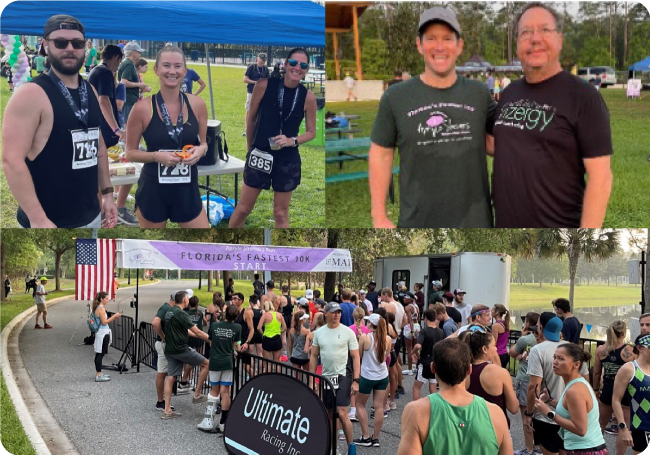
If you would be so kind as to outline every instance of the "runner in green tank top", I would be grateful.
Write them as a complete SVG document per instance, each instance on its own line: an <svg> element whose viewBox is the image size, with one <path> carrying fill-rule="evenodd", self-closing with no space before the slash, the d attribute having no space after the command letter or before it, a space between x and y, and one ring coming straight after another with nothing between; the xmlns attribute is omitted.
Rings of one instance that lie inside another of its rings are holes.
<svg viewBox="0 0 650 455"><path fill-rule="evenodd" d="M440 386L439 392L408 404L403 411L401 424L402 436L398 450L398 455L445 454L500 455L513 453L512 442L504 413L499 407L467 392L464 382L470 373L471 354L467 344L456 338L448 338L435 344L433 355L432 369Z"/></svg>

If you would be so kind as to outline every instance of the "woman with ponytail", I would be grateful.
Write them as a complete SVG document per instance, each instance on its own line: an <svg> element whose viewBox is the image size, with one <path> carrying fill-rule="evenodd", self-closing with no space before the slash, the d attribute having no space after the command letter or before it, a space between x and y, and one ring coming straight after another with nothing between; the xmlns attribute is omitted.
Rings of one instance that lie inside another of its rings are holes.
<svg viewBox="0 0 650 455"><path fill-rule="evenodd" d="M365 315L365 311L361 307L356 307L353 312L354 324L349 326L355 334L358 341L359 341L361 334L370 334L370 329L363 324Z"/></svg>
<svg viewBox="0 0 650 455"><path fill-rule="evenodd" d="M604 431L613 412L612 401L615 377L622 366L626 363L632 361L636 358L633 347L625 343L627 329L625 321L615 320L607 328L607 339L605 344L600 346L596 350L593 377L593 389L599 399L600 416L599 420L602 432ZM626 424L630 426L630 394L625 394L621 403L623 407ZM625 447L623 438L617 438L617 453L625 453Z"/></svg>
<svg viewBox="0 0 650 455"><path fill-rule="evenodd" d="M388 335L386 321L378 314L374 314L363 318L369 322L369 334L362 334L359 338L359 351L362 358L359 391L356 398L357 410L357 417L361 425L362 437L353 441L358 445L369 447L380 447L378 438L383 424L384 415L381 411L386 397L389 383L389 373L385 360L391 348L391 339ZM368 415L365 407L371 392L373 393L373 401L376 412L374 419L374 433L370 437L368 429Z"/></svg>
<svg viewBox="0 0 650 455"><path fill-rule="evenodd" d="M101 323L100 327L95 335L94 349L95 353L95 357L94 361L96 370L95 382L105 382L110 381L110 376L102 373L102 363L104 355L108 353L108 348L112 340L111 328L107 325L114 320L121 317L121 313L116 313L108 319L105 306L109 301L108 293L102 291L97 293L92 305L92 311L94 315L100 319Z"/></svg>
<svg viewBox="0 0 650 455"><path fill-rule="evenodd" d="M501 366L506 369L510 358L508 347L510 316L509 310L503 304L495 304L492 310L492 315L496 321L492 326L492 334L495 340L497 352L501 362Z"/></svg>

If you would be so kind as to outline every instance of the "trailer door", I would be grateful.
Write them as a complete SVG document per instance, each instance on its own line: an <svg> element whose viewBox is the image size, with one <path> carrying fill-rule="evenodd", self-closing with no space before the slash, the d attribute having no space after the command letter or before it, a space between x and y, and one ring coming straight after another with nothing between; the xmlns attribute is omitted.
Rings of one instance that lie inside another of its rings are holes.
<svg viewBox="0 0 650 455"><path fill-rule="evenodd" d="M376 290L380 291L383 287L383 274L384 260L382 259L376 259L374 262L374 281L377 283Z"/></svg>

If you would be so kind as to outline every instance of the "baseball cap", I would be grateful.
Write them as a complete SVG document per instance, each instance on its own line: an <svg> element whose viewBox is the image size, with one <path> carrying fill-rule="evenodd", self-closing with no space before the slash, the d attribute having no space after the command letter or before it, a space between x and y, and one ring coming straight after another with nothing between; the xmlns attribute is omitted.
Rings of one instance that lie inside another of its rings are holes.
<svg viewBox="0 0 650 455"><path fill-rule="evenodd" d="M305 297L308 299L312 299L313 297L313 290L309 289L307 289L305 293Z"/></svg>
<svg viewBox="0 0 650 455"><path fill-rule="evenodd" d="M454 295L463 294L467 294L466 291L463 290L458 288L454 290Z"/></svg>
<svg viewBox="0 0 650 455"><path fill-rule="evenodd" d="M415 295L411 292L405 292L404 294L404 298L407 298L412 300L416 300Z"/></svg>
<svg viewBox="0 0 650 455"><path fill-rule="evenodd" d="M323 307L324 307L328 304L327 303L324 299L320 298L319 298L315 300L315 303Z"/></svg>
<svg viewBox="0 0 650 455"><path fill-rule="evenodd" d="M192 289L187 289L184 291L188 294L188 298L194 297L193 296L194 294Z"/></svg>
<svg viewBox="0 0 650 455"><path fill-rule="evenodd" d="M364 294L365 296L366 292L366 291L362 289L359 291L359 294Z"/></svg>
<svg viewBox="0 0 650 455"><path fill-rule="evenodd" d="M44 276L40 278L40 281L48 281L48 278Z"/></svg>
<svg viewBox="0 0 650 455"><path fill-rule="evenodd" d="M270 288L274 288L275 286L273 281L272 280L268 280L270 281L267 281L266 286Z"/></svg>
<svg viewBox="0 0 650 455"><path fill-rule="evenodd" d="M267 60L267 56L266 53L259 53L258 55L258 59L259 58L265 61Z"/></svg>
<svg viewBox="0 0 650 455"><path fill-rule="evenodd" d="M442 22L446 24L461 36L462 32L459 24L454 11L444 7L434 7L426 10L421 14L418 29L419 33L421 33L424 27L431 22Z"/></svg>
<svg viewBox="0 0 650 455"><path fill-rule="evenodd" d="M368 286L373 285L377 286L376 285L376 282L373 280L369 282Z"/></svg>
<svg viewBox="0 0 650 455"><path fill-rule="evenodd" d="M309 304L308 300L304 297L301 297L298 302L300 306L308 306Z"/></svg>
<svg viewBox="0 0 650 455"><path fill-rule="evenodd" d="M326 313L330 312L342 311L340 305L336 302L330 302L325 306L324 311Z"/></svg>
<svg viewBox="0 0 650 455"><path fill-rule="evenodd" d="M77 30L81 32L85 37L85 31L84 27L79 20L72 16L68 15L54 15L48 19L44 27L44 31L43 36L46 38L53 32L60 29L73 30Z"/></svg>
<svg viewBox="0 0 650 455"><path fill-rule="evenodd" d="M377 326L381 317L379 314L373 313L372 315L364 317L364 320L368 320L372 324L375 326Z"/></svg>
<svg viewBox="0 0 650 455"><path fill-rule="evenodd" d="M438 289L442 288L442 284L441 281L437 280L433 280L435 281L432 281L432 285L438 288Z"/></svg>
<svg viewBox="0 0 650 455"><path fill-rule="evenodd" d="M124 50L125 52L130 51L136 51L141 53L144 52L144 49L139 46L136 41L132 41L125 45Z"/></svg>
<svg viewBox="0 0 650 455"><path fill-rule="evenodd" d="M547 340L556 342L560 341L560 334L563 327L563 323L561 319L554 313L550 312L543 312L540 316L540 322L543 327L543 331L544 335Z"/></svg>
<svg viewBox="0 0 650 455"><path fill-rule="evenodd" d="M449 300L453 300L454 296L451 292L445 292L443 295L443 297L447 298Z"/></svg>

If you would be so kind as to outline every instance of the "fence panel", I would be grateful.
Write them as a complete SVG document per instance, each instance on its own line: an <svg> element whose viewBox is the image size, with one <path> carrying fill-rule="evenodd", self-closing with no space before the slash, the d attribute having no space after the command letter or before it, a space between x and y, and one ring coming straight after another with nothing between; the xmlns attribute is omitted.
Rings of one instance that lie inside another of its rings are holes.
<svg viewBox="0 0 650 455"><path fill-rule="evenodd" d="M133 337L135 329L134 319L130 317L122 315L121 317L114 320L109 323L109 326L112 332L112 342L111 346L121 352L125 353L134 365L136 361L135 355L136 349L136 339ZM110 318L115 313L111 312L107 312L107 316Z"/></svg>

